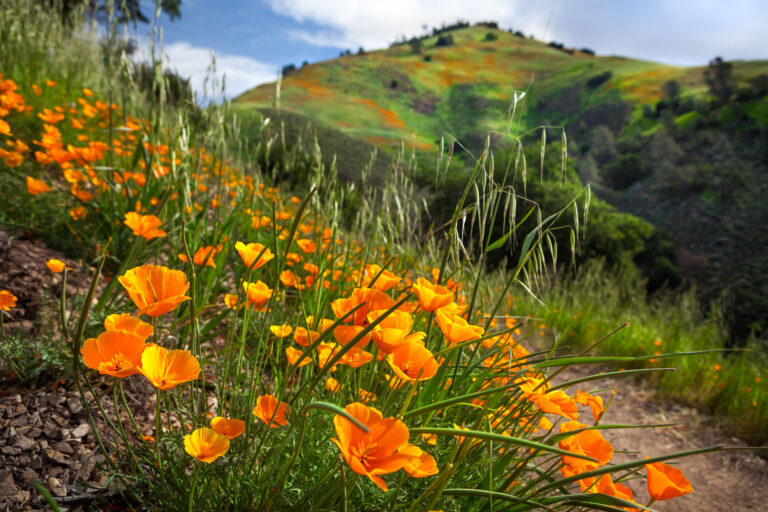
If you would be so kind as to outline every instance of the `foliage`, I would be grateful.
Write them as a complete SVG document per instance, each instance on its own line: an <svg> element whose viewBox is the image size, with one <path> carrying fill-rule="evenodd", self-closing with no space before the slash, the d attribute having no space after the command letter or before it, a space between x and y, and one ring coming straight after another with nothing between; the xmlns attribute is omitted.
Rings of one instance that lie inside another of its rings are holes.
<svg viewBox="0 0 768 512"><path fill-rule="evenodd" d="M16 333L8 334L0 340L0 381L6 384L17 383L26 384L48 381L66 376L71 364L71 354L68 347L58 336L47 332L41 335L33 335Z"/></svg>
<svg viewBox="0 0 768 512"><path fill-rule="evenodd" d="M712 95L721 103L725 103L730 100L735 91L735 82L733 76L733 65L718 56L710 62L707 69L704 74L706 82Z"/></svg>

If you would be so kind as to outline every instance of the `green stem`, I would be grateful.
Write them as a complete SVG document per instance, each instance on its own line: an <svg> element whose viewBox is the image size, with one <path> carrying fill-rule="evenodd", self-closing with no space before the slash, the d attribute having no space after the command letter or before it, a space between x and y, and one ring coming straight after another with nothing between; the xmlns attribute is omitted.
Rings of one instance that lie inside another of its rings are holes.
<svg viewBox="0 0 768 512"><path fill-rule="evenodd" d="M60 318L61 328L65 343L69 340L65 312L66 314L66 291L67 273L66 264L63 272L62 283L62 287L60 303Z"/></svg>
<svg viewBox="0 0 768 512"><path fill-rule="evenodd" d="M161 390L156 388L156 400L155 423L155 452L156 460L158 467L158 471L160 468L160 445L161 423L161 405L160 407L161 394L160 396Z"/></svg>
<svg viewBox="0 0 768 512"><path fill-rule="evenodd" d="M189 512L193 511L194 495L198 479L202 466L199 462L194 474L189 498L188 509Z"/></svg>

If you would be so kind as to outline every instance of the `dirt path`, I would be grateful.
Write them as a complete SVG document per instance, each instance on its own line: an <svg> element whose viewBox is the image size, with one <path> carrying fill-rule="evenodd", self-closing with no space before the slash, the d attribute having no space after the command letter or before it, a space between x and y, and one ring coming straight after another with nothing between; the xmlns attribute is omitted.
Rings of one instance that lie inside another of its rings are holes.
<svg viewBox="0 0 768 512"><path fill-rule="evenodd" d="M654 398L654 390L647 384L639 380L621 379L607 379L584 384L584 390L613 387L618 391L600 424L634 424L641 425L679 423L683 425L654 429L624 429L603 431L603 435L614 445L616 451L613 462L628 462L644 456L651 457L712 446L742 447L746 444L737 439L724 436L706 423L707 418L695 409L670 402L660 402ZM656 502L651 507L661 511L689 512L712 511L768 511L768 461L748 451L727 451L689 457L680 460L679 466L693 485L694 493L665 502ZM644 478L626 483L635 493L636 500L643 504L648 503L648 496ZM558 378L558 382L594 373L594 369L569 370ZM606 399L611 395L609 391L599 394ZM617 453L621 450L637 453Z"/></svg>

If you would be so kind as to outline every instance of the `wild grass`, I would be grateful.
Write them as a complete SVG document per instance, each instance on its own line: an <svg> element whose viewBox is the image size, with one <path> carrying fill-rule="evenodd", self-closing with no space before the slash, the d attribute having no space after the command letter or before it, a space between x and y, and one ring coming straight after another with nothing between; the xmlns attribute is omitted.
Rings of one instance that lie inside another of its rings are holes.
<svg viewBox="0 0 768 512"><path fill-rule="evenodd" d="M617 275L596 261L576 269L576 275L560 275L541 290L539 296L542 302L532 301L524 294L516 294L516 304L554 336L566 347L578 348L589 345L598 333L606 332L617 325L617 321L629 323L629 327L617 333L598 347L599 353L645 356L645 360L619 366L627 368L650 368L673 365L678 371L647 375L661 397L689 404L713 415L716 422L729 434L738 436L757 446L766 443L765 423L768 418L768 388L764 376L767 360L759 346L750 346L737 350L727 350L727 329L716 303L706 312L697 299L695 290L675 294L660 292L649 301L646 296L645 283L637 273L629 270ZM685 353L709 350L715 352L668 360L651 357L663 353Z"/></svg>
<svg viewBox="0 0 768 512"><path fill-rule="evenodd" d="M71 350L73 381L80 391L105 462L103 469L128 505L155 510L520 510L620 509L642 507L620 482L641 477L641 467L718 448L612 464L613 449L599 430L624 427L601 424L603 401L587 393L600 374L554 386L548 381L558 368L594 362L640 363L641 359L554 352L557 336L541 351L525 348L531 333L512 320L522 315L509 294L546 282L557 262L553 223L562 215L586 216L584 202L569 201L557 212L542 212L515 193L516 161L498 165L486 146L447 222L424 239L418 229L420 191L413 185L413 159L397 159L383 185L373 186L365 175L359 185L339 185L334 165L325 165L319 145L301 159L295 151L271 152L279 141L265 126L248 140L240 139L240 122L228 116L228 104L198 109L166 103L162 64L156 61L152 95L140 91L113 27L103 48L79 31L25 31L25 24L57 24L56 18L31 1L15 0L0 6L4 98L15 98L15 107L3 116L11 129L12 150L4 158L8 181L21 190L3 223L27 227L23 211L50 211L28 228L46 240L75 238L83 265L93 265L93 282L80 301L63 296L57 336ZM267 183L262 173L277 156L305 165L314 186L292 196ZM154 411L154 425L139 424L126 397L125 378L148 380L155 395L139 398ZM506 272L488 277L488 256L518 237L523 242L518 261ZM41 74L29 75L17 58L54 59L66 55L59 64L40 63ZM649 496L635 497L650 505L670 478L649 476ZM439 154L437 168L442 174L450 169L451 153ZM62 222L68 231L53 233L39 222ZM526 217L538 219L529 233L516 232ZM594 340L616 328L607 317ZM93 385L106 382L112 397L100 396ZM50 189L32 184L23 192L26 177L42 180ZM670 369L624 371L627 376ZM689 492L679 480L674 495ZM79 44L86 56L78 64Z"/></svg>

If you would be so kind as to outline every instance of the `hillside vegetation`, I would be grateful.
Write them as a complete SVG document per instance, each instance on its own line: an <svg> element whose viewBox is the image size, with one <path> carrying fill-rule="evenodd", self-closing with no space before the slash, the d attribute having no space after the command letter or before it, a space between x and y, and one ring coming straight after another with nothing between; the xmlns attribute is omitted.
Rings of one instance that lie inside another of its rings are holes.
<svg viewBox="0 0 768 512"><path fill-rule="evenodd" d="M761 249L768 238L768 203L761 200L768 188L768 162L761 146L768 124L768 62L712 62L710 66L679 67L615 56L595 56L589 49L574 50L555 43L549 44L485 25L458 28L396 44L387 49L355 54L290 70L279 85L264 84L243 94L233 102L236 109L278 109L304 126L312 122L320 140L333 140L344 134L370 145L340 152L337 163L343 177L358 174L373 146L394 149L402 144L421 155L423 185L433 179L433 160L444 139L460 143L459 158L470 169L474 161L463 152L480 155L488 138L495 149L514 153L515 136L536 146L545 128L547 152L560 153L564 129L568 151L582 184L590 184L597 197L654 225L632 244L631 258L644 269L650 290L696 283L703 303L722 302L735 344L764 332L768 315L768 280L762 271L768 263ZM539 175L539 158L534 150L528 159L529 175ZM449 187L432 203L438 209L444 198L458 196L458 187ZM545 185L532 200L547 202L553 187ZM540 177L547 179L543 164ZM462 169L455 163L453 174Z"/></svg>

